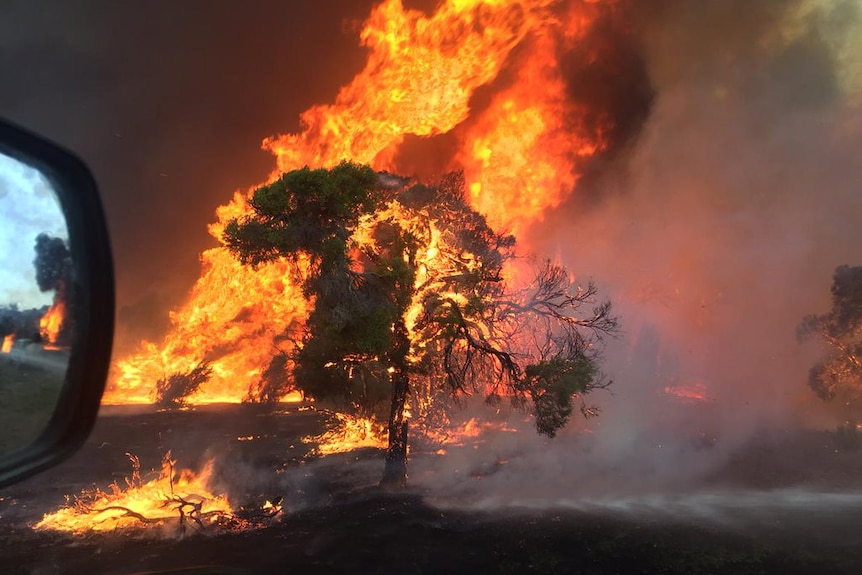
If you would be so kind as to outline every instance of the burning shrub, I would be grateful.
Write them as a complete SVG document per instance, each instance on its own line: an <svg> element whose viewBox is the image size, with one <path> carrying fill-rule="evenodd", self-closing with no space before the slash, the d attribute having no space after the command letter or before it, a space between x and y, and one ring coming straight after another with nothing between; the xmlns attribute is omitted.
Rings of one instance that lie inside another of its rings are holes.
<svg viewBox="0 0 862 575"><path fill-rule="evenodd" d="M280 353L273 357L270 363L261 375L261 378L249 392L243 401L254 403L273 403L277 402L294 388L291 376L292 360L286 353Z"/></svg>
<svg viewBox="0 0 862 575"><path fill-rule="evenodd" d="M34 525L34 529L80 533L143 528L149 526L177 526L177 535L183 536L189 528L199 532L208 529L227 531L234 529L246 530L267 526L282 513L281 498L266 502L260 509L233 511L227 496L214 491L210 484L213 468L212 459L206 463L199 474L187 469L178 469L171 453L167 451L162 460L161 470L153 477L144 478L141 474L140 463L136 456L126 453L132 465L132 474L126 477L123 485L113 481L106 492L96 486L82 491L80 495L66 498L66 505L55 511L44 515L41 521ZM163 529L162 534L168 535L172 531Z"/></svg>
<svg viewBox="0 0 862 575"><path fill-rule="evenodd" d="M156 384L156 395L154 403L157 407L167 409L174 409L183 407L188 396L195 392L202 384L209 380L212 374L212 369L209 362L203 361L190 371L185 373L175 373L165 378L160 379Z"/></svg>

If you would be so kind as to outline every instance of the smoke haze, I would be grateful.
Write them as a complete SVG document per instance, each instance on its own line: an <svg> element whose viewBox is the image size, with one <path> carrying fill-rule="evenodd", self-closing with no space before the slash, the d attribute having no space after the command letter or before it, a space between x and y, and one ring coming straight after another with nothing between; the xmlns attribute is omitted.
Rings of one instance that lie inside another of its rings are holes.
<svg viewBox="0 0 862 575"><path fill-rule="evenodd" d="M537 254L552 254L581 276L594 278L623 320L624 336L608 345L605 363L614 394L594 397L605 409L587 436L573 428L551 442L530 433L490 435L479 450L452 450L445 459L415 461L412 477L421 485L451 485L450 495L476 497L475 475L482 475L483 502L509 502L526 487L551 499L577 488L580 494L658 491L694 484L727 459L736 447L764 428L789 422L828 427L836 422L805 386L806 372L817 352L798 346L794 328L804 315L828 309L830 276L836 265L861 263L862 96L860 9L854 1L623 1L591 38L606 51L574 51L564 59L569 95L615 120L609 151L595 159L567 202L519 241ZM239 18L231 2L117 4L56 2L51 11L15 1L0 8L1 75L0 114L54 138L79 152L93 167L105 198L117 262L120 328L129 331L120 346L161 335L169 308L178 306L199 272L197 253L212 244L205 227L232 192L262 181L273 167L272 158L258 150L263 136L296 131L298 114L315 103L326 102L363 66L363 51L357 48L356 27L372 5L343 0L316 11L314 2L254 3ZM433 173L450 166L456 135L424 141L409 138L394 161L408 173ZM666 389L703 394L703 401L676 397Z"/></svg>
<svg viewBox="0 0 862 575"><path fill-rule="evenodd" d="M553 254L584 279L591 276L614 303L623 321L624 337L609 343L604 364L614 383L611 396L596 398L605 409L586 436L574 429L551 441L527 434L494 434L474 452L450 452L445 459L414 464L417 481L429 487L443 483L441 504L488 506L563 503L585 506L583 498L668 493L701 485L744 444L782 426L833 427L842 420L806 387L807 372L819 350L801 347L794 331L804 314L827 311L832 272L837 265L862 261L862 199L858 182L862 181L862 102L858 60L850 59L847 45L862 29L856 3L714 2L629 3L627 12L652 91L650 110L635 139L598 161L565 206L550 214L525 242L536 252Z"/></svg>

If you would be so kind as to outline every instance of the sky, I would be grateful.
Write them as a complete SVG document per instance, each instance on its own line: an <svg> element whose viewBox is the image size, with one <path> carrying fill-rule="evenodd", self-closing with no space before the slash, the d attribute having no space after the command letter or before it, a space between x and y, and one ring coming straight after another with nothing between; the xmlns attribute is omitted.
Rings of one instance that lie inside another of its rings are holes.
<svg viewBox="0 0 862 575"><path fill-rule="evenodd" d="M40 292L35 277L35 269L33 264L35 239L40 233L47 233L52 236L67 239L68 233L64 217L51 185L41 173L11 157L0 154L0 255L0 274L4 280L0 284L0 306L15 304L21 309L36 308L53 303L53 292Z"/></svg>

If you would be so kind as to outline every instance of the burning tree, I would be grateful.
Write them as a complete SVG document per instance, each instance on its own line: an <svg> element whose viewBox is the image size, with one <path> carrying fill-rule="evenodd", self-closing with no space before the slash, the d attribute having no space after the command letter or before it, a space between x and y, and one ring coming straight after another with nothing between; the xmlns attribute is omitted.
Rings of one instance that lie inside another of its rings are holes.
<svg viewBox="0 0 862 575"><path fill-rule="evenodd" d="M315 399L344 399L358 409L374 411L387 404L389 444L382 484L400 486L406 482L408 401L412 382L425 381L434 389L446 389L451 397L480 392L493 403L507 396L516 407L533 410L538 431L552 437L567 422L577 397L585 417L596 412L582 401L585 394L607 384L598 371L596 342L617 328L607 301L584 313L582 307L595 299L595 286L576 287L564 268L545 262L530 285L513 292L505 278L505 264L514 257L515 237L495 232L465 200L463 175L451 173L432 187L346 162L330 170L305 168L288 172L272 183L258 188L249 199L250 215L231 220L225 228L224 242L241 263L256 266L282 257L290 262L313 306L292 361L294 385Z"/></svg>
<svg viewBox="0 0 862 575"><path fill-rule="evenodd" d="M832 310L827 314L806 316L798 327L797 335L801 342L814 336L819 337L829 345L829 352L825 358L812 367L809 373L809 385L822 399L829 400L839 396L850 406L862 396L862 266L852 267L843 265L836 268L831 289L832 297Z"/></svg>
<svg viewBox="0 0 862 575"><path fill-rule="evenodd" d="M41 233L36 237L34 249L37 255L33 261L36 273L36 281L41 292L54 291L54 302L44 315L40 321L40 336L45 343L64 345L68 343L71 336L71 326L67 320L66 302L70 300L68 291L72 289L71 278L72 268L71 255L63 239L51 236L45 233Z"/></svg>
<svg viewBox="0 0 862 575"><path fill-rule="evenodd" d="M154 403L158 407L164 409L172 409L185 407L186 398L193 393L212 376L212 369L208 362L202 362L187 373L175 373L157 380Z"/></svg>

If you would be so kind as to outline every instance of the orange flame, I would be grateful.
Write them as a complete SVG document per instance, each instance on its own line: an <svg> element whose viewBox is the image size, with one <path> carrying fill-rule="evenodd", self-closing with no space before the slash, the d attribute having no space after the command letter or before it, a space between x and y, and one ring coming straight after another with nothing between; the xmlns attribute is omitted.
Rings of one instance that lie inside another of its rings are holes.
<svg viewBox="0 0 862 575"><path fill-rule="evenodd" d="M337 420L331 429L319 435L302 438L303 443L313 444L315 454L324 456L366 448L386 449L388 442L385 425L368 418L340 413L331 413ZM421 424L414 430L419 434L415 443L425 449L430 449L439 455L445 454L447 448L469 445L476 447L482 440L482 434L490 430L501 432L512 432L517 431L504 424L471 418L460 424L448 422L435 426Z"/></svg>
<svg viewBox="0 0 862 575"><path fill-rule="evenodd" d="M323 456L351 451L363 448L385 448L387 444L385 426L369 418L352 416L340 413L331 413L338 421L330 430L316 436L309 436L302 439L303 443L311 443L316 445L315 450L318 454Z"/></svg>
<svg viewBox="0 0 862 575"><path fill-rule="evenodd" d="M199 475L189 470L175 471L174 462L168 453L163 460L161 472L155 479L144 482L139 473L139 464L136 457L129 455L133 466L133 475L126 479L127 488L122 488L115 483L110 486L110 493L97 489L85 491L71 504L46 515L33 527L38 530L66 531L79 534L91 531L102 531L164 524L171 521L195 521L200 526L212 523L232 513L230 504L226 496L213 494L208 484L213 462L209 461Z"/></svg>
<svg viewBox="0 0 862 575"><path fill-rule="evenodd" d="M48 344L56 344L58 336L65 320L65 315L66 311L64 302L61 300L57 300L42 317L39 322L40 328L40 335L43 341Z"/></svg>
<svg viewBox="0 0 862 575"><path fill-rule="evenodd" d="M544 212L563 202L578 180L578 162L602 148L601 134L591 134L579 119L584 112L568 104L557 57L581 39L597 16L601 2L572 3L567 13L557 0L447 0L432 15L405 9L400 0L384 0L372 11L359 37L369 52L365 68L339 92L333 104L317 105L303 113L301 133L272 136L262 146L276 155L276 170L269 178L302 166L331 167L345 159L372 165L375 169L397 171L398 153L406 136L429 137L452 132L461 144L448 169L463 169L473 205L488 216L491 223L517 232L542 219ZM290 352L290 343L279 337L291 324L304 322L309 309L284 262L275 262L253 269L240 265L222 246L202 253L203 272L184 307L171 314L172 328L160 344L143 342L139 352L118 362L104 403L151 402L155 381L171 373L186 372L203 361L209 361L214 375L189 401L193 403L243 400L277 352ZM220 241L227 221L248 213L247 193L236 192L229 203L217 209L217 220L208 230ZM481 86L495 91L488 106L476 106L474 97ZM434 245L428 245L428 260L434 258Z"/></svg>
<svg viewBox="0 0 862 575"><path fill-rule="evenodd" d="M307 303L290 278L290 273L285 262L276 262L261 266L256 271L241 265L223 248L214 248L203 253L204 274L194 287L189 301L183 309L170 315L173 327L160 348L151 343L145 343L142 351L117 363L120 374L103 398L103 403L152 403L155 382L167 374L190 371L201 361L216 356L211 365L214 374L204 387L190 398L191 403L239 402L246 396L251 384L258 380L269 361L279 350L286 351L286 343L277 341L276 336L282 333L295 321L303 321L307 314ZM285 398L294 401L301 399L297 393Z"/></svg>
<svg viewBox="0 0 862 575"><path fill-rule="evenodd" d="M496 94L488 109L475 123L468 133L459 157L469 184L470 199L476 208L487 216L492 226L516 233L542 219L545 211L561 204L574 187L578 178L575 169L580 158L593 156L601 147L601 141L586 136L587 131L574 129L585 111L575 109L567 102L565 85L555 57L561 39L546 33L530 40L530 49L519 59L517 76L510 86ZM584 25L583 20L575 20L566 32L571 35L580 35Z"/></svg>
<svg viewBox="0 0 862 575"><path fill-rule="evenodd" d="M690 402L700 402L708 400L707 388L705 384L701 382L694 382L687 385L669 386L663 387L663 392L668 395L680 400Z"/></svg>
<svg viewBox="0 0 862 575"><path fill-rule="evenodd" d="M465 446L469 445L476 449L483 440L483 435L490 431L510 433L517 430L502 423L487 421L481 421L474 417L458 425L450 424L437 428L427 427L422 430L422 435L419 440L423 444L434 449L437 455L445 455L448 448Z"/></svg>
<svg viewBox="0 0 862 575"><path fill-rule="evenodd" d="M0 353L9 353L11 350L14 343L15 338L14 334L8 334L3 338L2 345L0 345Z"/></svg>

